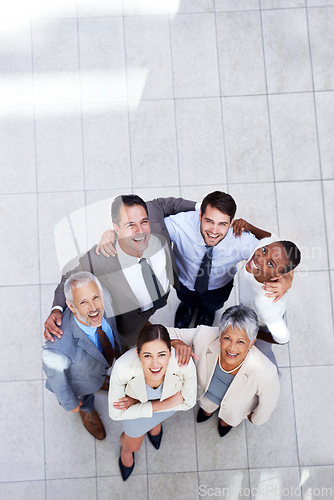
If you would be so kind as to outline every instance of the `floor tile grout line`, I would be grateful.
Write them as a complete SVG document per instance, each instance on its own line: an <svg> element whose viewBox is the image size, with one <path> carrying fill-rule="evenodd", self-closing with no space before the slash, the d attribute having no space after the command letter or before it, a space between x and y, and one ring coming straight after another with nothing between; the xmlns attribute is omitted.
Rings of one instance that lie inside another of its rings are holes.
<svg viewBox="0 0 334 500"><path fill-rule="evenodd" d="M124 13L124 4L122 0L122 17L123 39L124 63L125 76L126 104L127 119L128 133L129 160L130 170L130 175L131 193L133 193L134 186L133 175L134 177L133 166L132 142L131 140L131 116L130 105L128 85L128 66L127 61L126 38L126 23L125 21L126 17Z"/></svg>
<svg viewBox="0 0 334 500"><path fill-rule="evenodd" d="M225 132L224 119L224 109L222 97L222 87L220 75L220 64L219 49L218 36L217 23L216 8L214 14L215 33L216 43L216 47L218 75L220 102L221 121L222 129L222 142L224 154L224 163L226 183L226 189L228 193L229 187L228 166L226 148ZM214 9L215 7L215 0L214 1Z"/></svg>
<svg viewBox="0 0 334 500"><path fill-rule="evenodd" d="M294 390L293 377L292 368L291 366L289 370L290 372L290 378L292 397L292 401L294 417L294 423L296 443L297 458L298 462L299 480L301 477L301 471L300 454L298 438L297 424L296 411L295 403ZM301 491L301 495L302 499L304 498L302 488Z"/></svg>
<svg viewBox="0 0 334 500"><path fill-rule="evenodd" d="M271 122L270 107L270 103L268 93L268 81L267 66L265 46L263 19L261 4L260 5L259 16L260 20L260 24L262 47L263 63L264 67L265 87L266 91L267 111L269 134L270 149L272 166L272 171L274 187L274 191L276 211L276 215L277 231L280 235L279 213L278 204L278 199L276 181L275 163L273 147L272 134Z"/></svg>
<svg viewBox="0 0 334 500"><path fill-rule="evenodd" d="M318 182L333 182L334 178L317 178L313 179L274 180L256 181L229 181L229 186L248 185L259 185L282 184L302 184ZM150 190L157 189L174 189L180 187L178 186L189 188L196 188L204 186L218 186L223 183L219 183L181 184L150 186L137 186L133 189L139 190L146 189ZM38 192L39 196L53 194L69 194L78 193L109 192L111 188L101 188L97 189L80 189L68 191L69 190L43 191ZM37 192L30 191L28 192L18 192L0 193L0 196L18 196L35 195ZM120 190L131 189L130 187L119 187Z"/></svg>
<svg viewBox="0 0 334 500"><path fill-rule="evenodd" d="M247 468L248 484L250 492L250 500L253 500L253 495L251 485L250 463L249 450L249 444L248 439L247 426L245 421L243 421L244 428L245 432L246 452L247 458ZM259 0L259 6L261 9L261 0ZM276 204L276 213L277 211L277 202ZM265 65L265 60L264 62L264 67ZM260 21L261 23L261 19L260 17Z"/></svg>
<svg viewBox="0 0 334 500"><path fill-rule="evenodd" d="M318 116L316 98L314 90L313 91L313 101L315 117L316 132L318 153L319 165L320 169L321 179L322 207L323 214L324 220L325 232L324 230L326 244L327 256L327 261L328 269L330 269L330 251L328 237L328 231L329 225L327 221L327 216L325 200L324 184L322 164L322 159L320 143L318 120ZM309 53L311 69L312 82L313 90L315 86L314 79L314 72L311 41L308 8L307 6L305 11L307 28L308 40ZM329 271L329 282L330 298L332 317L332 324L334 327L334 308L333 310L334 292L332 286L332 282L331 277Z"/></svg>
<svg viewBox="0 0 334 500"><path fill-rule="evenodd" d="M278 234L280 234L279 213L277 188L275 180L276 180L275 163L273 147L272 134L271 122L270 107L270 102L268 94L268 83L267 66L265 46L264 30L263 21L263 15L261 7L260 9L260 17L261 31L262 43L263 55L264 67L265 81L267 97L267 104L268 120L270 140L270 145L272 161L272 165L274 185L275 198L276 210L276 218ZM292 375L291 368L289 368L292 397L293 413L295 432L296 452L297 454L298 466L300 466L299 450L298 443L297 427L295 407L293 388ZM290 349L290 345L289 347L289 361L291 365ZM299 476L300 474L300 467L299 469Z"/></svg>
<svg viewBox="0 0 334 500"><path fill-rule="evenodd" d="M96 500L98 500L98 478L97 461L97 448L96 439L94 439L94 447L95 463L94 461L95 467L95 486Z"/></svg>
<svg viewBox="0 0 334 500"><path fill-rule="evenodd" d="M46 286L57 286L57 283L44 283L40 282L38 283L34 283L26 284L28 283L16 284L8 284L0 285L0 288L5 288L12 287L10 288L21 287L27 287Z"/></svg>
<svg viewBox="0 0 334 500"><path fill-rule="evenodd" d="M152 17L156 18L161 17L167 17L168 15L181 16L207 15L214 13L223 13L227 14L234 13L257 12L261 9L263 11L291 11L305 9L307 6L309 9L330 8L334 8L334 5L328 5L324 4L320 5L314 5L306 6L305 4L302 6L278 7L266 8L261 7L257 8L241 9L226 9L205 11L201 10L189 12L178 12L174 14L170 12L160 13L153 13L125 14L93 15L74 16L52 17L32 17L30 21L42 23L44 22L69 20L78 18L79 20L83 20L117 18L131 18Z"/></svg>
<svg viewBox="0 0 334 500"><path fill-rule="evenodd" d="M177 97L173 97L141 98L140 102L172 101L173 100L178 101L214 99L227 99L248 98L257 97L276 96L295 95L316 93L317 94L325 94L334 92L334 88L330 89L318 89L314 90L310 88L305 90L296 90L277 92L260 93L240 94L234 94L218 95L220 94L204 96L202 95L197 95ZM88 104L91 106L96 105L100 106L104 104L107 105L115 105L138 104L138 101L130 99L124 100L92 101L86 102L82 100L81 104ZM79 106L81 102L50 102L40 104L35 104L35 108L39 109L57 106L61 106L69 108L73 106ZM4 110L27 109L33 108L33 104L25 104L21 105L15 104L0 104L0 109Z"/></svg>
<svg viewBox="0 0 334 500"><path fill-rule="evenodd" d="M295 436L296 448L297 460L298 464L296 468L298 467L299 476L299 480L300 482L301 474L301 467L299 449L298 435L297 428L297 422L295 404L294 390L293 379L292 370L292 366L288 367L285 368L289 370L289 377L291 386L292 406L293 407L294 423ZM303 500L303 492L301 488L301 497ZM289 356L290 354L290 344L289 346Z"/></svg>
<svg viewBox="0 0 334 500"><path fill-rule="evenodd" d="M86 187L86 167L85 162L84 139L83 109L82 89L81 66L81 62L80 39L80 29L78 16L76 16L76 32L77 48L78 68L79 90L79 100L80 118L81 140L81 154L82 168L83 190L83 194L84 208L87 204ZM85 223L85 227L88 228L87 212L85 209L84 213ZM86 247L87 245L88 233L86 230L85 240L86 238ZM76 13L78 13L78 6L76 0Z"/></svg>
<svg viewBox="0 0 334 500"><path fill-rule="evenodd" d="M149 480L148 463L148 451L147 446L146 439L144 439L145 452L146 468L146 478L147 496L147 500L149 500Z"/></svg>
<svg viewBox="0 0 334 500"><path fill-rule="evenodd" d="M83 184L83 195L84 207L88 206L87 205L86 180L86 172L84 140L83 106L82 92L81 63L80 38L80 21L78 15L78 5L76 0L75 4L76 12L76 31L77 53L78 74L79 82L80 119L81 137L81 153ZM98 496L97 462L97 453L96 442L94 439L94 455L95 477L95 486L96 500ZM88 221L87 210L84 210L85 226L88 229ZM88 231L86 231L85 240L86 238L86 246L88 246Z"/></svg>
<svg viewBox="0 0 334 500"><path fill-rule="evenodd" d="M42 304L41 271L41 263L40 232L40 228L39 224L40 220L39 213L39 201L38 178L37 142L36 114L35 101L35 79L34 56L33 29L33 22L30 20L30 40L32 79L33 119L33 130L34 132L33 137L34 145L35 167L35 185L36 191L35 195L36 201L36 220L37 230L36 234L37 242L38 276L39 286L38 284L39 293L40 323L41 325L43 320L42 315ZM43 434L43 445L44 463L43 467L44 477L44 495L46 500L47 498L46 469L47 464L46 453L46 436L45 413L45 406L43 370L41 364L41 375L40 382L41 399L43 411L42 410ZM43 342L43 337L40 340L42 348Z"/></svg>
<svg viewBox="0 0 334 500"><path fill-rule="evenodd" d="M247 460L247 465L248 479L249 487L251 486L250 471L249 452L248 440L247 431L247 426L245 425L245 421L243 421L242 424L244 425L245 437L245 441ZM251 495L251 500L252 498L252 493Z"/></svg>
<svg viewBox="0 0 334 500"><path fill-rule="evenodd" d="M248 481L248 485L250 492L250 500L254 499L253 498L251 483L251 470L248 466L247 473Z"/></svg>
<svg viewBox="0 0 334 500"><path fill-rule="evenodd" d="M180 164L179 143L177 117L176 101L175 92L174 66L174 58L173 47L172 34L171 17L169 13L168 17L169 39L170 54L171 62L171 75L172 81L173 97L174 119L175 138L176 156L177 167L178 181L178 186L180 197L181 195L182 188L181 179Z"/></svg>
<svg viewBox="0 0 334 500"><path fill-rule="evenodd" d="M193 407L192 411L193 411L194 426L194 430L195 450L196 465L197 479L197 483L198 489L199 491L200 483L200 479L199 462L198 455L199 457L198 449L197 434L196 417L197 419L196 411L198 406L197 404Z"/></svg>
<svg viewBox="0 0 334 500"><path fill-rule="evenodd" d="M293 90L283 90L279 92L274 91L266 93L260 92L237 94L228 94L200 95L195 95L176 97L145 97L141 98L141 102L169 101L176 100L194 100L217 99L221 98L225 99L246 98L266 96L267 95L272 96L310 94L314 92L317 94L322 94L331 93L334 91L334 87L330 89L320 89L322 88L314 89L312 88L300 90L301 89ZM124 99L97 101L82 101L83 104L96 105L103 105L101 104L109 105L113 104L118 105L124 105L128 103L138 104L138 100L128 99L124 98ZM58 102L50 101L51 102L39 103L34 104L36 108L46 108L56 106L70 107L75 106L81 103L77 101L63 101L65 102L56 101ZM0 104L0 109L6 110L17 109L31 109L34 105L32 104Z"/></svg>
<svg viewBox="0 0 334 500"><path fill-rule="evenodd" d="M30 483L62 481L70 481L68 480L78 481L88 479L95 479L95 476L78 476L74 477L56 477L48 478L44 481L43 479L26 479L10 481L0 481L0 484L15 484ZM299 466L297 465L277 465L266 467L268 466L263 465L256 467L250 467L249 470L252 471L267 469L267 468L274 469L290 469L311 468L318 469L325 468L334 468L333 464L321 463L323 464L307 464ZM176 471L172 472L155 472L147 474L148 473L133 473L133 477L152 476L160 476L178 474L194 474L196 470L188 470L180 472ZM211 472L215 473L224 472L230 472L244 470L248 470L245 468L226 468L222 469L203 469L198 471L201 473ZM116 478L120 477L119 474L102 475L104 474L98 476L98 478Z"/></svg>

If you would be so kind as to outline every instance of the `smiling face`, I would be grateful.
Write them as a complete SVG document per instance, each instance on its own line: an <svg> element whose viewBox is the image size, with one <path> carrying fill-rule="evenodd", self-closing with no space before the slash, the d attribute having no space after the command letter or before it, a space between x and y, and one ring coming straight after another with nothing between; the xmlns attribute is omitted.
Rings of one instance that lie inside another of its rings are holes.
<svg viewBox="0 0 334 500"><path fill-rule="evenodd" d="M285 254L283 246L279 243L273 243L271 244L257 249L250 260L246 263L246 270L253 275L258 282L262 283L285 272L286 266L288 266L289 262Z"/></svg>
<svg viewBox="0 0 334 500"><path fill-rule="evenodd" d="M99 289L97 285L94 281L90 281L89 283L76 288L72 288L73 304L68 301L66 301L69 308L79 322L85 325L93 327L97 327L101 325L104 308L103 300Z"/></svg>
<svg viewBox="0 0 334 500"><path fill-rule="evenodd" d="M136 257L141 257L143 252L147 247L150 234L151 231L147 213L143 207L139 205L135 205L131 206L121 206L119 214L119 221L118 225L114 223L114 229L117 234L119 244L122 250L129 255Z"/></svg>
<svg viewBox="0 0 334 500"><path fill-rule="evenodd" d="M212 207L211 205L207 205L204 214L200 213L200 223L201 221L200 230L201 234L205 242L205 244L212 247L217 245L226 235L230 227L232 222L229 215L225 214L221 212L216 208Z"/></svg>
<svg viewBox="0 0 334 500"><path fill-rule="evenodd" d="M159 386L164 378L171 355L171 352L168 348L166 343L159 339L149 342L143 344L138 355L141 362L145 378L149 385Z"/></svg>
<svg viewBox="0 0 334 500"><path fill-rule="evenodd" d="M255 341L251 342L247 336L244 330L234 329L232 327L228 327L225 331L220 334L221 363L225 369L230 371L235 367L239 366L245 358L250 348L251 348Z"/></svg>

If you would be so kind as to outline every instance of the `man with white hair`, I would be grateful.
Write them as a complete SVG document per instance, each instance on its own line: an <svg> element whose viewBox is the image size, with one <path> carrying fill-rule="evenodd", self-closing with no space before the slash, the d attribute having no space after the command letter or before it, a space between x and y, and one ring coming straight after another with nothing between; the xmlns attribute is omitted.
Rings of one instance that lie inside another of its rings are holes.
<svg viewBox="0 0 334 500"><path fill-rule="evenodd" d="M79 272L71 275L66 281L64 286L67 308L64 313L62 325L63 335L61 339L55 338L54 342L46 341L42 350L43 368L47 376L46 387L55 394L61 406L67 411L80 413L84 427L97 439L104 439L106 435L103 424L97 412L94 408L94 393L101 388L107 389L106 375L115 358L119 357L121 353L121 347L114 318L105 318L104 313L103 294L101 284L95 276L88 272Z"/></svg>

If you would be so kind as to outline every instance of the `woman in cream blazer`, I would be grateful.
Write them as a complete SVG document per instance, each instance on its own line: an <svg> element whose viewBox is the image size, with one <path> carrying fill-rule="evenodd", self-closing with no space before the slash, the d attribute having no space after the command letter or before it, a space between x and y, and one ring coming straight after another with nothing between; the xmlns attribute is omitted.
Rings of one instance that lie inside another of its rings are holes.
<svg viewBox="0 0 334 500"><path fill-rule="evenodd" d="M210 418L214 411L219 408L218 432L222 436L226 435L232 427L237 426L243 419L247 418L253 423L257 425L263 424L268 420L278 401L280 389L277 368L254 345L258 328L258 322L255 312L245 306L241 305L228 308L222 316L219 328L215 327L201 326L194 329L182 329L168 328L173 346L179 351L184 343L191 347L199 359L195 361L198 382L197 393L200 408L197 418L197 422L202 422ZM219 395L215 394L225 385L226 392L218 402ZM213 378L218 382L211 385ZM217 381L217 375L221 380Z"/></svg>
<svg viewBox="0 0 334 500"><path fill-rule="evenodd" d="M161 325L148 325L141 330L137 342L137 349L130 349L116 361L111 374L109 394L109 416L115 420L123 420L123 432L121 436L121 454L119 460L119 464L122 476L125 481L134 469L134 452L138 451L146 433L154 448L159 449L162 436L162 429L161 422L177 411L185 411L193 407L196 403L196 370L192 361L186 366L180 367L171 348L171 342L167 329Z"/></svg>

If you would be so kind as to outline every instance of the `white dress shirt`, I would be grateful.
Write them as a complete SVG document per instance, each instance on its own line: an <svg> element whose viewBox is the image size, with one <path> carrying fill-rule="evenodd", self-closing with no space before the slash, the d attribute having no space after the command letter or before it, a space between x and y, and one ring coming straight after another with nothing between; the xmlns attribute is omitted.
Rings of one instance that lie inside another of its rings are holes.
<svg viewBox="0 0 334 500"><path fill-rule="evenodd" d="M142 257L139 258L128 255L121 249L118 241L116 244L117 253L122 270L127 281L138 301L143 312L153 307L152 299L145 283L142 272L142 268L139 262L141 258L145 258L159 281L165 293L169 292L170 284L166 270L166 250L168 252L167 245L165 248L160 239L151 234L149 240L148 247L143 253Z"/></svg>
<svg viewBox="0 0 334 500"><path fill-rule="evenodd" d="M290 334L283 317L286 310L287 293L275 303L271 297L266 297L267 291L263 289L263 283L258 282L253 275L246 270L246 262L238 272L237 276L239 287L239 303L246 305L255 311L258 317L261 326L267 326L271 333L274 340L279 343L284 343L288 342L290 338ZM258 241L256 249L278 241L278 237L272 236Z"/></svg>
<svg viewBox="0 0 334 500"><path fill-rule="evenodd" d="M199 211L183 212L165 218L165 223L170 237L173 243L173 250L178 268L180 281L185 286L190 290L194 291L194 286L201 263L207 248L200 231ZM209 279L208 289L213 290L225 286L233 277L237 271L236 264L242 260L247 259L252 255L258 240L250 232L243 232L241 236L237 238L233 236L233 230L230 228L224 239L213 247L212 264Z"/></svg>

